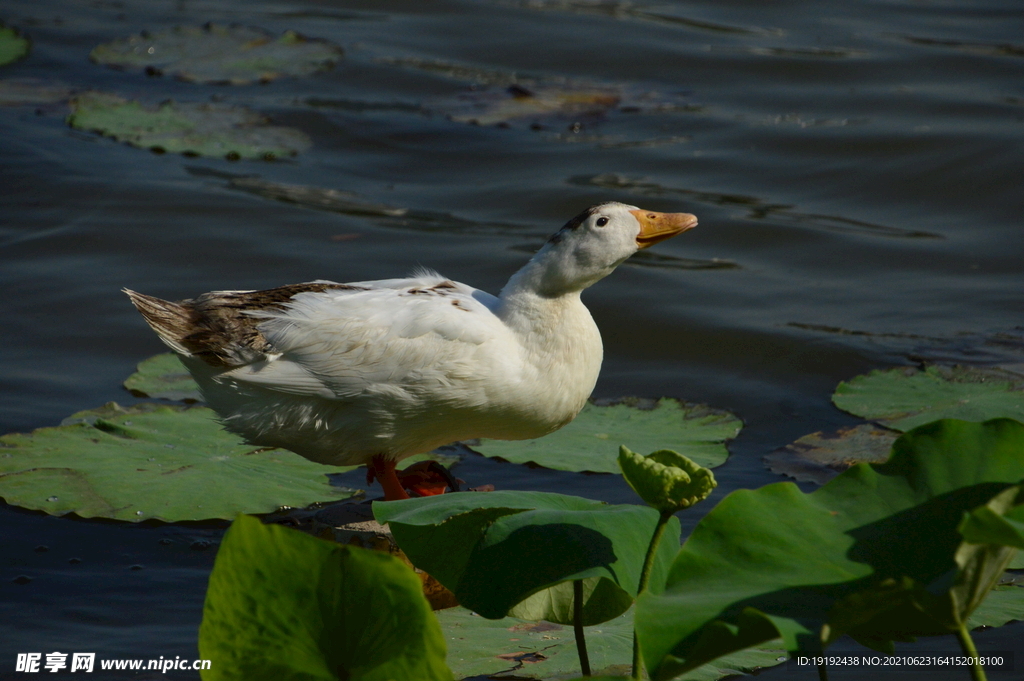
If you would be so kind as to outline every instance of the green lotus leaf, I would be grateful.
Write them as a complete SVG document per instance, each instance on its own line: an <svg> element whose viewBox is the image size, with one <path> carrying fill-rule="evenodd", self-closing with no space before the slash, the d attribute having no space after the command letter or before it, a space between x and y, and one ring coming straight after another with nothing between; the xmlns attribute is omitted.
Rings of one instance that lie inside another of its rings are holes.
<svg viewBox="0 0 1024 681"><path fill-rule="evenodd" d="M492 492L484 494L466 493L373 504L376 519L388 524L396 541L411 561L453 592L461 604L492 620L510 615L526 619L543 619L563 624L572 623L572 580L584 580L583 625L597 625L628 610L635 596L647 547L660 514L652 508L632 505L615 506L577 497L539 492ZM672 518L656 556L649 588L659 590L678 547L680 528L677 518Z"/></svg>
<svg viewBox="0 0 1024 681"><path fill-rule="evenodd" d="M701 467L685 456L670 450L660 450L646 456L631 451L626 446L620 446L619 465L627 482L647 504L664 513L673 513L691 506L706 498L717 485L713 474L709 469Z"/></svg>
<svg viewBox="0 0 1024 681"><path fill-rule="evenodd" d="M422 591L422 582L400 559L377 551L335 544L277 525L265 525L253 517L239 516L223 538L210 578L199 636L200 656L212 661L211 668L202 672L203 681L250 681L254 679L301 679L309 681L387 681L391 679L415 679L425 681L451 681L452 673L445 665L445 640Z"/></svg>
<svg viewBox="0 0 1024 681"><path fill-rule="evenodd" d="M21 35L17 29L5 26L0 21L0 65L4 65L18 60L27 55L30 49L30 44L29 40Z"/></svg>
<svg viewBox="0 0 1024 681"><path fill-rule="evenodd" d="M1002 417L1024 421L1024 379L1018 374L1001 369L957 366L945 367L932 365L922 370L903 368L875 371L839 384L832 398L834 404L841 409L899 431L904 431L934 420L946 418L980 421Z"/></svg>
<svg viewBox="0 0 1024 681"><path fill-rule="evenodd" d="M287 451L259 449L222 429L213 411L201 407L167 406L142 403L125 409L113 403L101 408L77 413L59 427L41 428L29 434L11 434L0 437L0 494L8 503L57 515L75 513L83 517L102 517L133 521L156 519L174 521L218 518L230 519L240 512L268 513L284 505L297 506L352 497L359 491L331 485L326 474L342 470L313 463Z"/></svg>
<svg viewBox="0 0 1024 681"><path fill-rule="evenodd" d="M488 457L498 457L514 463L531 463L558 470L620 473L616 456L618 445L627 442L639 451L670 449L681 453L701 466L712 468L725 462L729 454L725 443L737 435L743 422L728 412L666 398L658 401L652 409L639 409L625 402L608 406L586 405L575 420L554 433L538 439L519 441L483 440L472 448Z"/></svg>
<svg viewBox="0 0 1024 681"><path fill-rule="evenodd" d="M133 146L166 152L226 158L267 159L293 156L311 146L309 138L301 131L291 128L269 125L265 117L248 109L220 105L177 103L169 100L153 108L106 93L88 92L74 97L68 122L73 128L95 132L127 143Z"/></svg>
<svg viewBox="0 0 1024 681"><path fill-rule="evenodd" d="M145 32L97 46L89 55L94 62L121 69L143 69L150 75L168 74L180 80L205 83L245 84L255 82L267 82L285 76L303 76L331 67L340 60L344 50L324 40L308 39L290 30L277 37L260 29L235 25L229 26L210 23L200 27L178 27L156 32Z"/></svg>
<svg viewBox="0 0 1024 681"><path fill-rule="evenodd" d="M144 360L137 365L137 371L124 381L124 387L136 397L196 402L202 399L199 388L175 353L164 353Z"/></svg>
<svg viewBox="0 0 1024 681"><path fill-rule="evenodd" d="M764 461L772 472L787 475L799 481L823 484L856 463L884 463L889 457L892 445L900 433L870 424L861 425L839 429L831 433L816 432L802 437L790 444L765 456Z"/></svg>
<svg viewBox="0 0 1024 681"><path fill-rule="evenodd" d="M463 607L457 607L436 612L448 646L447 662L457 678L479 678L511 674L516 678L539 679L566 678L566 674L579 673L580 665L572 626L543 621L532 621L510 617L490 621ZM584 628L591 666L597 679L605 675L629 675L632 654L633 609L604 623ZM786 660L788 655L777 641L763 646L727 656L687 674L681 681L712 681L776 665Z"/></svg>
<svg viewBox="0 0 1024 681"><path fill-rule="evenodd" d="M1008 584L995 586L985 599L968 618L967 625L971 629L984 626L993 627L998 627L1013 621L1024 621L1024 585L1016 584Z"/></svg>
<svg viewBox="0 0 1024 681"><path fill-rule="evenodd" d="M955 631L989 593L1016 550L1007 546L964 542L958 530L965 514L984 506L1019 520L1005 493L1024 478L1024 425L1005 418L980 424L948 419L918 427L897 440L888 463L856 465L811 494L803 494L792 482L733 492L700 521L675 560L663 593L643 594L638 601L637 632L646 665L653 679L668 679L731 652L781 636L789 653L815 654L845 633L878 650L890 650L894 641Z"/></svg>

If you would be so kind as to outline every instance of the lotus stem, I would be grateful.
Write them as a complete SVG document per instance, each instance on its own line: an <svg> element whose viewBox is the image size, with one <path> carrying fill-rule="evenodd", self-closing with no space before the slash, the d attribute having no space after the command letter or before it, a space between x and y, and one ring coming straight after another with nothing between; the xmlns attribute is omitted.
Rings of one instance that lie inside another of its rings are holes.
<svg viewBox="0 0 1024 681"><path fill-rule="evenodd" d="M586 677L591 676L590 664L586 644L582 621L583 617L583 580L573 580L573 587L574 596L573 603L573 617L575 638L580 662L582 675Z"/></svg>
<svg viewBox="0 0 1024 681"><path fill-rule="evenodd" d="M650 542L644 561L638 585L637 598L645 591L649 580L658 546L667 524L673 514L671 511L662 511ZM632 679L638 681L642 678L642 667L638 642L634 627L633 642Z"/></svg>
<svg viewBox="0 0 1024 681"><path fill-rule="evenodd" d="M980 663L977 650L967 628L965 623L961 622L957 630L956 634L963 651L971 660L971 675L972 681L988 681L983 667Z"/></svg>
<svg viewBox="0 0 1024 681"><path fill-rule="evenodd" d="M828 681L827 665L825 663L817 664L817 666L819 681Z"/></svg>

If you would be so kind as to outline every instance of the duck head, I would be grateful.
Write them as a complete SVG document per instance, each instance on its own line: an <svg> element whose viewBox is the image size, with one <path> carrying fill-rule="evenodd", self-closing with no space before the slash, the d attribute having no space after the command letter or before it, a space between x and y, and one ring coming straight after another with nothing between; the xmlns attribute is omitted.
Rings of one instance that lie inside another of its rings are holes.
<svg viewBox="0 0 1024 681"><path fill-rule="evenodd" d="M593 206L573 218L555 233L520 273L526 276L532 288L541 296L552 297L581 291L608 275L620 264L637 251L691 229L697 225L697 217L687 213L660 213L617 202L610 202Z"/></svg>

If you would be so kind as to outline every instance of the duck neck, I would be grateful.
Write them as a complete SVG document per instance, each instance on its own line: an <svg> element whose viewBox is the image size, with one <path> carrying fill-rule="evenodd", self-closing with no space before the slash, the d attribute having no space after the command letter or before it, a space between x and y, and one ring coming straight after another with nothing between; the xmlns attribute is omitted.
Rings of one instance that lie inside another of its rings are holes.
<svg viewBox="0 0 1024 681"><path fill-rule="evenodd" d="M512 276L500 294L500 305L496 313L510 328L523 335L558 333L561 326L567 323L571 324L581 316L590 321L590 315L580 299L581 292L584 287L568 285L566 281L557 274L557 267L553 267L551 253L542 251Z"/></svg>

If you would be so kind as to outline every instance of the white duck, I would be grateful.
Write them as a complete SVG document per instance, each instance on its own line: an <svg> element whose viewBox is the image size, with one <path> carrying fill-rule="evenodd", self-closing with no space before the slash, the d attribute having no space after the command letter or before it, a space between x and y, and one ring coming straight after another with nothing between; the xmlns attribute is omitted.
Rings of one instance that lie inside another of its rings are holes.
<svg viewBox="0 0 1024 681"><path fill-rule="evenodd" d="M659 213L613 202L592 207L566 223L508 283L497 297L425 270L410 278L341 284L321 280L260 291L216 291L176 303L125 290L150 326L180 357L199 385L205 400L221 417L224 427L256 445L286 448L310 460L331 465L368 464L368 481L379 477L387 499L408 498L404 487L419 493L440 493L444 485L398 479L396 461L456 441L482 437L511 440L537 438L567 425L583 408L598 378L603 352L599 330L580 298L581 291L608 275L634 252L697 226L694 215Z"/></svg>

